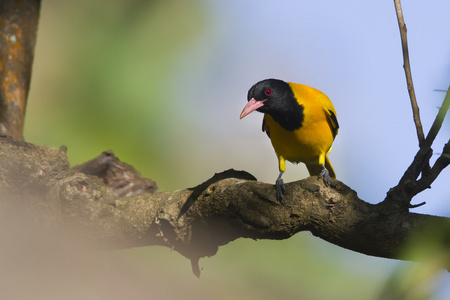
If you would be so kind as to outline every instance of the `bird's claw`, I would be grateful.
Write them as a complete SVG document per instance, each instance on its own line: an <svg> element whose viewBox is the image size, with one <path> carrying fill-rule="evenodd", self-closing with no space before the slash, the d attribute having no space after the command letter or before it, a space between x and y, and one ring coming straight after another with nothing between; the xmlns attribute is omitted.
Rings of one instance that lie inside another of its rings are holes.
<svg viewBox="0 0 450 300"><path fill-rule="evenodd" d="M276 195L277 199L281 204L285 204L284 198L284 194L286 190L285 189L284 181L283 180L280 175L280 177L276 180L276 186L275 184L276 190Z"/></svg>
<svg viewBox="0 0 450 300"><path fill-rule="evenodd" d="M329 186L330 184L330 176L329 172L325 167L324 165L323 168L318 177L319 179L322 178L323 178L323 183L324 181L325 186Z"/></svg>

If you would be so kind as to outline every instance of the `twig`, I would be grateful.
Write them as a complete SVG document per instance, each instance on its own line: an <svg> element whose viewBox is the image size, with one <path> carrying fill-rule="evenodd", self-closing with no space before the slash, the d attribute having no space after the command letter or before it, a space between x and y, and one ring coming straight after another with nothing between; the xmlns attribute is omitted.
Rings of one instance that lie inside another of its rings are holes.
<svg viewBox="0 0 450 300"><path fill-rule="evenodd" d="M429 132L428 133L425 141L424 146L431 147L431 146L441 127L444 119L449 109L450 105L450 85L448 89L446 92L447 92L443 102L436 117Z"/></svg>
<svg viewBox="0 0 450 300"><path fill-rule="evenodd" d="M401 38L403 54L405 77L406 75L407 86L410 98L413 114L414 122L416 127L419 144L420 146L424 139L425 139L421 122L420 118L419 109L416 99L412 78L410 64L408 47L407 40L407 30L406 25L404 21L400 0L394 0L395 7L397 16L398 22Z"/></svg>

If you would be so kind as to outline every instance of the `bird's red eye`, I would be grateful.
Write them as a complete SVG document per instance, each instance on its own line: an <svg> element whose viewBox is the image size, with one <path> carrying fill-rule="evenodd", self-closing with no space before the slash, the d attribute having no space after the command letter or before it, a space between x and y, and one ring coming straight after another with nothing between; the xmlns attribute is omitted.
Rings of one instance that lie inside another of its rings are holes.
<svg viewBox="0 0 450 300"><path fill-rule="evenodd" d="M268 89L265 90L265 94L268 96L270 96L272 94L272 90L268 88Z"/></svg>

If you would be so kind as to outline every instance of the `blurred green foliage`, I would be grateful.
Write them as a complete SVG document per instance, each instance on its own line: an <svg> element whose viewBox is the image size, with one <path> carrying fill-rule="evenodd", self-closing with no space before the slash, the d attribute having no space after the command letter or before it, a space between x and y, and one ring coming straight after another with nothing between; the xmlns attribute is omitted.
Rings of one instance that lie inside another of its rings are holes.
<svg viewBox="0 0 450 300"><path fill-rule="evenodd" d="M197 1L44 1L42 9L31 89L25 127L26 140L34 143L58 146L64 144L68 146L68 156L72 164L78 164L95 157L104 150L112 149L120 159L138 167L143 175L157 180L160 186L171 189L181 186L182 171L170 169L166 161L180 144L175 137L180 134L180 124L174 112L175 102L170 97L169 89L174 87L170 75L176 69L173 60L194 37L200 34L205 22L201 7Z"/></svg>

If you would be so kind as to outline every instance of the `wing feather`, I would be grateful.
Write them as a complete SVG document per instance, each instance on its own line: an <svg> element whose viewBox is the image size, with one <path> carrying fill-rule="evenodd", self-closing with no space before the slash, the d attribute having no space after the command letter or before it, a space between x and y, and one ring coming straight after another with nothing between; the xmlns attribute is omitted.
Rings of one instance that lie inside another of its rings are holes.
<svg viewBox="0 0 450 300"><path fill-rule="evenodd" d="M338 133L339 126L335 112L333 110L327 109L329 110L324 110L327 118L327 121L331 129L333 134L333 139Z"/></svg>

